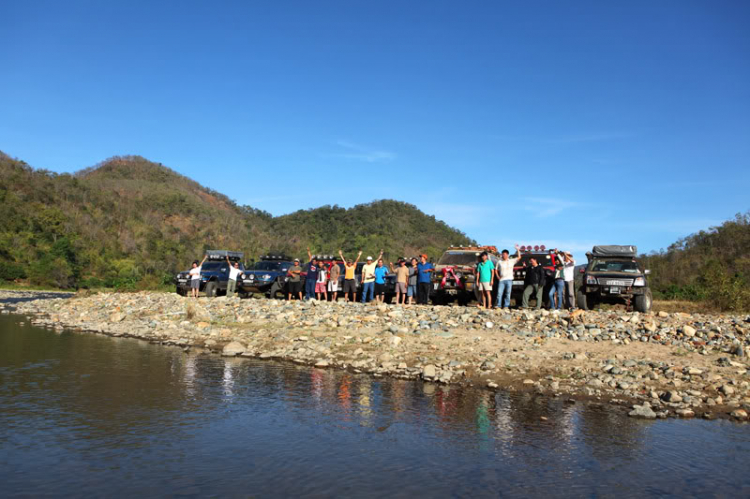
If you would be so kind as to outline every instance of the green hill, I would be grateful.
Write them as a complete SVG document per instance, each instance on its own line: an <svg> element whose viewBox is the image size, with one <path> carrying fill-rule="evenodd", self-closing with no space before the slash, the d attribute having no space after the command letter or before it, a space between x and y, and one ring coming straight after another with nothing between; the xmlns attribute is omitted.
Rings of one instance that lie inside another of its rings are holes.
<svg viewBox="0 0 750 499"><path fill-rule="evenodd" d="M0 280L24 279L34 284L70 287L78 285L126 288L150 288L169 282L171 276L209 248L224 248L244 251L249 258L270 251L286 251L303 257L308 244L316 252L334 252L341 248L351 255L358 248L372 254L386 248L388 258L425 251L435 256L450 244L466 244L473 242L462 233L409 205L395 201L380 201L347 209L328 206L275 218L269 214L251 207L238 205L224 195L208 189L168 168L137 156L115 157L72 175L33 169L23 162L0 153Z"/></svg>
<svg viewBox="0 0 750 499"><path fill-rule="evenodd" d="M652 270L651 285L657 297L669 299L678 299L710 302L722 310L750 310L750 212L743 214L737 214L735 219L727 221L717 227L713 227L681 239L662 251L643 256L645 266Z"/></svg>

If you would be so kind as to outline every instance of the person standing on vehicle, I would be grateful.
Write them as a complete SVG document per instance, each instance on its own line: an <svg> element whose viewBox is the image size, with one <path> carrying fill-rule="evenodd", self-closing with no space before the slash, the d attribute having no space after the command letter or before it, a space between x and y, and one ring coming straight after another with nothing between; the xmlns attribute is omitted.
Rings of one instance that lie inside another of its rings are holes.
<svg viewBox="0 0 750 499"><path fill-rule="evenodd" d="M317 260L312 254L309 247L307 249L309 260L308 269L306 277L305 286L305 299L309 300L313 298L315 294L315 291L318 278L319 268Z"/></svg>
<svg viewBox="0 0 750 499"><path fill-rule="evenodd" d="M531 266L526 268L526 273L524 283L525 287L523 292L522 305L523 308L529 308L529 299L532 293L534 293L536 298L536 307L537 311L541 308L543 299L543 292L545 281L545 269L540 265L538 263L536 259L532 257L529 259Z"/></svg>
<svg viewBox="0 0 750 499"><path fill-rule="evenodd" d="M362 297L362 303L366 303L374 299L375 271L377 264L373 262L372 256L368 256L366 260L368 262L363 266L362 273L363 290ZM381 250L378 260L382 257L383 251Z"/></svg>
<svg viewBox="0 0 750 499"><path fill-rule="evenodd" d="M289 278L287 284L288 300L291 300L293 296L297 297L301 302L302 298L302 294L301 273L303 269L300 265L300 259L294 259L293 266L288 269L287 274Z"/></svg>
<svg viewBox="0 0 750 499"><path fill-rule="evenodd" d="M383 303L384 299L386 284L386 277L389 271L388 267L385 266L382 258L380 258L374 271L375 277L375 291L376 299L378 303Z"/></svg>
<svg viewBox="0 0 750 499"><path fill-rule="evenodd" d="M226 259L229 266L229 272L227 286L227 291L226 293L227 297L233 297L236 290L237 279L242 273L239 267L239 261L232 264L227 255Z"/></svg>
<svg viewBox="0 0 750 499"><path fill-rule="evenodd" d="M390 265L391 271L396 274L396 303L405 305L407 300L407 291L409 284L410 271L406 264L406 259L400 258L397 263L398 266L394 268L393 264L391 262Z"/></svg>
<svg viewBox="0 0 750 499"><path fill-rule="evenodd" d="M357 265L363 251L360 250L355 261L353 262L348 262L343 255L342 251L339 249L339 254L345 266L345 272L343 292L345 298L345 302L349 302L349 294L352 293L353 297L352 302L356 303L357 299L357 288L355 274Z"/></svg>
<svg viewBox="0 0 750 499"><path fill-rule="evenodd" d="M407 295L410 305L414 303L417 298L418 294L418 261L416 257L412 257L410 261L410 265L408 267L409 274L407 290Z"/></svg>
<svg viewBox="0 0 750 499"><path fill-rule="evenodd" d="M319 262L318 273L318 278L316 282L316 286L315 291L317 300L320 300L322 295L324 300L327 301L327 270L323 262Z"/></svg>
<svg viewBox="0 0 750 499"><path fill-rule="evenodd" d="M496 308L510 308L510 301L513 284L514 274L514 267L521 257L521 252L519 247L516 243L516 255L512 258L509 257L509 252L506 248L502 251L501 258L497 265L496 274L498 281L498 290L496 304Z"/></svg>
<svg viewBox="0 0 750 499"><path fill-rule="evenodd" d="M558 308L556 309L560 311L563 307L564 299L563 295L565 287L564 272L564 267L562 262L558 261L555 267L553 284L549 291L549 295L550 309ZM555 301L555 294L557 294L557 301Z"/></svg>
<svg viewBox="0 0 750 499"><path fill-rule="evenodd" d="M434 265L428 261L428 257L425 253L420 256L421 261L417 266L418 277L417 281L418 285L418 303L428 305L431 283L431 273L434 272Z"/></svg>
<svg viewBox="0 0 750 499"><path fill-rule="evenodd" d="M575 265L576 263L570 252L561 252L554 250L558 260L562 262L564 269L563 271L564 275L564 282L567 308L572 310L576 308L576 303L574 286L575 274Z"/></svg>
<svg viewBox="0 0 750 499"><path fill-rule="evenodd" d="M480 307L487 308L491 308L492 304L492 288L494 283L495 267L488 254L485 250L480 256L481 260L477 267L476 278L475 283L481 295L481 303Z"/></svg>
<svg viewBox="0 0 750 499"><path fill-rule="evenodd" d="M191 291L194 298L198 298L200 288L201 278L201 272L202 266L205 262L208 257L206 254L203 259L199 264L197 260L192 263L192 267L189 272L190 278Z"/></svg>
<svg viewBox="0 0 750 499"><path fill-rule="evenodd" d="M330 271L330 276L328 286L328 290L331 295L333 302L336 302L339 288L339 282L341 270L339 264L334 261L331 266Z"/></svg>

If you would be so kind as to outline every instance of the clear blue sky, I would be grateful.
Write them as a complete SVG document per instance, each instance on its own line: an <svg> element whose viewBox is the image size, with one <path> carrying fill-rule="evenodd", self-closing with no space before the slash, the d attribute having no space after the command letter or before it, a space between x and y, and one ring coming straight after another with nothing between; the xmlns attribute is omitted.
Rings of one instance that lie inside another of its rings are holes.
<svg viewBox="0 0 750 499"><path fill-rule="evenodd" d="M716 224L750 208L750 1L569 1L510 2L402 1L190 2L0 1L0 149L38 168L70 173L114 155L137 154L164 164L242 203L279 214L326 204L348 206L386 197L407 201L461 229L484 244L545 243L581 251L595 243L637 244L644 251L666 247L679 237Z"/></svg>

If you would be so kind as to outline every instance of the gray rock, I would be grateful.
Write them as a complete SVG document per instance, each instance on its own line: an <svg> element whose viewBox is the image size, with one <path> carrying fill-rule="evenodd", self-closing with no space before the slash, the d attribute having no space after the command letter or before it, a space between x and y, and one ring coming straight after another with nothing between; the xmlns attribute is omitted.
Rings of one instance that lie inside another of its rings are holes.
<svg viewBox="0 0 750 499"><path fill-rule="evenodd" d="M432 365L433 364L429 364L425 366L424 366L422 370L422 377L425 379L434 379L436 375L436 366Z"/></svg>
<svg viewBox="0 0 750 499"><path fill-rule="evenodd" d="M651 408L649 402L644 402L643 405L633 405L633 410L629 412L629 416L634 417L648 419L655 419L657 416L655 412Z"/></svg>

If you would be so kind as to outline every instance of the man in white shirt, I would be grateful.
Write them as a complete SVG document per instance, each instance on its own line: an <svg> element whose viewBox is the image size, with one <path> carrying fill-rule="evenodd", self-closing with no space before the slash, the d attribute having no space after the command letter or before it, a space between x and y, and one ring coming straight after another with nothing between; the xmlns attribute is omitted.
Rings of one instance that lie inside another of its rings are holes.
<svg viewBox="0 0 750 499"><path fill-rule="evenodd" d="M497 264L496 273L499 285L496 302L496 308L509 308L514 275L514 267L521 257L521 252L519 246L515 244L516 254L513 259L509 257L509 251L506 249L502 251L501 258Z"/></svg>
<svg viewBox="0 0 750 499"><path fill-rule="evenodd" d="M208 257L206 254L200 264L197 261L197 260L192 263L192 267L189 272L192 296L198 299L199 289L200 291L201 273L202 266Z"/></svg>
<svg viewBox="0 0 750 499"><path fill-rule="evenodd" d="M239 262L232 264L227 256L227 262L229 265L229 273L227 285L227 289L226 293L227 297L233 297L236 290L237 279L241 274L242 272L239 267Z"/></svg>
<svg viewBox="0 0 750 499"><path fill-rule="evenodd" d="M575 271L575 261L570 252L560 252L555 250L556 255L563 265L563 272L565 284L565 292L568 309L576 309L576 304L574 287Z"/></svg>

